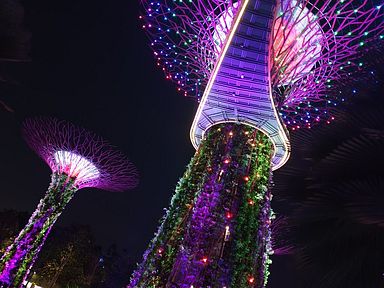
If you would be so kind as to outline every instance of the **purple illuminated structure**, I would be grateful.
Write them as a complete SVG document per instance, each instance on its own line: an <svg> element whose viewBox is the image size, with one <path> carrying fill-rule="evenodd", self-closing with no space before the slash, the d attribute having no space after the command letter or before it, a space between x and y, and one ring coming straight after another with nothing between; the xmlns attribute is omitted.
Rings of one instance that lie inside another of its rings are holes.
<svg viewBox="0 0 384 288"><path fill-rule="evenodd" d="M52 227L68 203L79 189L86 187L93 187L111 191L122 191L136 186L138 182L137 172L134 166L127 160L123 154L116 150L100 137L83 129L66 122L50 118L42 118L38 119L29 119L24 122L23 133L28 144L49 166L52 170L51 183L45 196L40 202L25 228L21 231L11 246L9 246L0 260L0 287L21 287L29 272Z"/></svg>
<svg viewBox="0 0 384 288"><path fill-rule="evenodd" d="M143 26L150 38L157 64L165 73L166 78L177 83L177 89L187 96L195 97L200 102L190 133L191 140L197 151L187 171L176 189L176 193L159 230L145 254L144 259L133 276L129 287L181 287L185 288L220 287L264 287L267 279L271 253L269 224L273 216L270 207L271 196L268 188L271 171L283 166L289 158L290 148L288 129L311 128L313 123L333 121L332 111L342 97L334 90L335 84L354 71L365 67L357 58L369 49L370 42L382 39L384 26L382 4L366 0L245 0L241 1L229 0L169 0L155 1L141 0L145 13L141 18L144 22ZM264 149L255 149L259 143Z"/></svg>

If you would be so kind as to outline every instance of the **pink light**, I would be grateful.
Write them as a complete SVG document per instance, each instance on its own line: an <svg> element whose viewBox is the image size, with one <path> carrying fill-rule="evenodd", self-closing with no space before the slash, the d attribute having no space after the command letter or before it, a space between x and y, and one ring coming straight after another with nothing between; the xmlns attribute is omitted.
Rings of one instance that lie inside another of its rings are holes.
<svg viewBox="0 0 384 288"><path fill-rule="evenodd" d="M131 187L135 187L138 183L137 170L126 158L123 154L116 150L100 137L90 132L76 126L70 123L52 118L37 118L35 119L27 119L24 123L23 131L25 139L29 145L49 166L53 172L65 173L74 179L78 188L89 187L96 187L111 191L121 191Z"/></svg>
<svg viewBox="0 0 384 288"><path fill-rule="evenodd" d="M356 59L363 44L364 49L377 39L384 39L384 21L381 21L384 13L381 5L373 5L371 1L342 0L344 1L279 0L275 9L274 24L271 33L273 44L268 56L271 61L270 74L271 85L278 108L284 107L283 114L285 122L290 127L294 126L293 119L301 123L300 114L310 111L314 114L309 121L318 122L315 117L327 109L327 97L333 90L328 81L336 82L347 76L350 71L340 67L346 67L345 63ZM182 79L180 85L184 93L200 99L213 72L219 56L230 33L235 19L244 1L214 1L214 6L203 0L189 1L166 1L159 4L145 0L141 0L145 10L153 16L148 19L147 24L159 29L145 29L154 44L152 48L158 52L168 51L170 47L177 53L171 54L162 53L170 63L183 63L183 67L176 65L167 68L167 73L174 75L181 72L188 72L188 80ZM311 100L312 104L297 111L296 108L302 99ZM169 17L169 8L177 12L174 18ZM339 95L332 95L333 99L337 100ZM249 75L237 75L245 79Z"/></svg>
<svg viewBox="0 0 384 288"><path fill-rule="evenodd" d="M277 12L280 16L275 20L274 29L273 53L274 65L278 67L285 65L283 73L279 80L279 85L286 85L296 81L303 77L311 71L316 62L312 61L313 58L319 58L322 48L321 44L325 44L324 34L320 25L316 20L316 16L311 11L296 0L281 0Z"/></svg>

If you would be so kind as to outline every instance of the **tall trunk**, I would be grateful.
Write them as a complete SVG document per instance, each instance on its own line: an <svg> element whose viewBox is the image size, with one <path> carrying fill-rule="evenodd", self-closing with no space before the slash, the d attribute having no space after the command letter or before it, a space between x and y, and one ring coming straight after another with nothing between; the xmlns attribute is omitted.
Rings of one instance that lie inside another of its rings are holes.
<svg viewBox="0 0 384 288"><path fill-rule="evenodd" d="M31 217L28 223L11 245L7 249L0 260L0 287L13 287L11 288L21 287L22 283L27 277L31 268L49 233L52 227L64 209L66 205L72 198L77 190L77 187L74 186L74 180L63 174L53 173L51 183L45 196L40 202L37 208Z"/></svg>
<svg viewBox="0 0 384 288"><path fill-rule="evenodd" d="M181 287L185 288L220 287L263 287L267 276L267 267L270 261L268 257L270 234L269 226L272 213L270 206L271 195L269 188L271 160L273 149L272 143L266 135L259 131L246 125L229 123L214 126L206 132L206 136L178 186L170 207L155 238L144 255L144 260L132 277L129 287Z"/></svg>

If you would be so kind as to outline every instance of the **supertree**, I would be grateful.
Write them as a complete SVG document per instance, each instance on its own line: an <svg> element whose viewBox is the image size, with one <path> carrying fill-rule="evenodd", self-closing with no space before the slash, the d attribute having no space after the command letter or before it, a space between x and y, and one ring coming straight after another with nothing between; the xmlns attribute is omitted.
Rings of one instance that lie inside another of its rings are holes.
<svg viewBox="0 0 384 288"><path fill-rule="evenodd" d="M177 83L177 89L187 96L195 97L200 102L190 133L191 140L197 151L179 185L158 231L144 255L144 259L133 275L129 287L262 287L266 285L270 260L268 255L272 254L270 225L274 215L271 209L271 171L279 168L288 160L290 152L288 129L311 128L313 123L322 122L330 123L337 101L344 101L337 88L339 81L365 68L358 56L368 51L371 42L384 37L381 6L370 1L348 0L283 0L275 1L259 0L229 1L215 0L175 0L153 1L141 0L145 12L140 17L149 36L157 64L164 72L166 78Z"/></svg>
<svg viewBox="0 0 384 288"><path fill-rule="evenodd" d="M25 120L23 127L23 134L28 144L48 165L52 171L50 186L26 225L14 241L7 249L0 260L0 287L21 287L29 272L54 224L63 211L65 207L79 189L87 187L93 187L110 191L122 191L136 186L138 181L136 168L128 161L124 155L100 137L70 123L52 118L34 118Z"/></svg>

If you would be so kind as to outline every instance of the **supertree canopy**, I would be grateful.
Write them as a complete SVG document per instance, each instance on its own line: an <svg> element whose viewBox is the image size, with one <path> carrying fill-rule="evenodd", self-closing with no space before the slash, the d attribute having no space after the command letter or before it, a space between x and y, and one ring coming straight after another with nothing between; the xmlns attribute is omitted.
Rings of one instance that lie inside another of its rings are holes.
<svg viewBox="0 0 384 288"><path fill-rule="evenodd" d="M195 97L200 103L192 125L190 136L197 152L178 186L170 208L164 218L158 232L144 255L144 260L134 274L129 287L234 287L264 287L267 280L271 249L269 227L274 214L270 208L271 194L269 189L271 171L284 165L290 156L290 145L287 127L294 130L324 121L328 123L333 120L332 111L341 97L336 88L341 79L364 67L364 63L358 60L370 47L370 42L383 38L383 10L380 5L366 0L280 0L276 1L262 0L196 0L171 0L155 1L141 0L145 13L140 17L144 22L143 26L150 38L157 64L164 71L166 78L177 83L177 89L187 96Z"/></svg>
<svg viewBox="0 0 384 288"><path fill-rule="evenodd" d="M124 155L98 136L81 128L77 127L70 123L50 118L26 119L23 129L24 137L31 148L48 164L52 171L50 186L26 226L6 251L0 260L0 287L20 287L27 276L52 227L64 209L66 205L73 197L77 190L86 187L93 187L111 191L120 191L137 186L138 180L136 168L128 161Z"/></svg>
<svg viewBox="0 0 384 288"><path fill-rule="evenodd" d="M254 60L260 62L262 56L267 56L269 61L268 72L270 77L271 89L276 106L288 127L307 126L322 120L333 120L326 110L332 109L342 98L332 93L333 84L339 80L354 68L365 66L358 59L359 54L367 49L367 42L384 38L383 31L381 2L364 0L289 0L269 1L202 0L196 1L151 1L141 0L146 12L141 18L144 22L143 26L149 36L157 63L164 71L167 79L175 81L179 90L187 96L202 98L213 73L221 64L219 60L226 45L235 46L238 50L237 56L241 58L252 57L251 53L259 54ZM246 17L253 17L248 24L254 24L241 31L236 31ZM270 46L267 52L260 54L263 41L267 41ZM260 40L253 47L246 36ZM257 10L267 12L257 16ZM265 32L257 31L260 24ZM231 45L233 35L237 41ZM243 18L237 24L234 19ZM251 67L243 66L244 72ZM249 8L253 10L252 15L248 13Z"/></svg>

